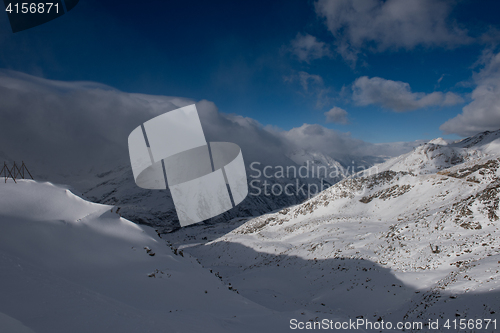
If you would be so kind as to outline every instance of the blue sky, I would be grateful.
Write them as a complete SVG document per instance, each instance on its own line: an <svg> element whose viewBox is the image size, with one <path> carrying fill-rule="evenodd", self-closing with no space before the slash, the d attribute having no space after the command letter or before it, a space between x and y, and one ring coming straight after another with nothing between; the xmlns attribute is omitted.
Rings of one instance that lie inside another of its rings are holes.
<svg viewBox="0 0 500 333"><path fill-rule="evenodd" d="M401 0L315 1L110 1L80 0L78 6L62 17L41 26L13 34L10 29L6 15L0 15L0 67L55 80L100 82L126 92L185 97L197 100L205 99L214 102L222 113L233 113L254 119L262 124L288 130L306 123L317 124L342 132L350 132L352 137L370 142L410 141L441 136L454 139L482 130L500 128L500 116L493 97L478 94L483 88L497 95L500 79L496 65L500 35L500 3L494 0L470 1L410 1L404 6ZM463 117L447 122L463 113Z"/></svg>

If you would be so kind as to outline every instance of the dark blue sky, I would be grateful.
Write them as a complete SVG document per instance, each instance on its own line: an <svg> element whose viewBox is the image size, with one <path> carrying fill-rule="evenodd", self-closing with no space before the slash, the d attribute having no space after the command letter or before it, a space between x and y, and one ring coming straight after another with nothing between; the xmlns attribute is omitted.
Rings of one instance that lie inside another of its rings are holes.
<svg viewBox="0 0 500 333"><path fill-rule="evenodd" d="M325 1L142 1L111 1L82 0L72 11L49 23L15 34L11 32L6 15L0 15L0 67L52 79L69 81L84 80L100 82L126 92L188 97L196 100L205 99L215 102L221 112L234 113L255 119L264 125L270 125L287 130L305 123L322 125L370 142L408 141L443 136L441 125L462 112L462 108L471 102L471 93L480 83L472 76L486 64L473 67L485 51L496 52L500 26L500 2L492 0L472 1L423 1L410 10L392 5L393 1L381 2L373 0L358 1L372 7L336 7ZM336 106L346 112L326 121L325 113ZM465 132L454 126L447 138L457 138ZM354 86L355 80L367 76L366 84ZM446 93L451 94L449 100L443 101Z"/></svg>

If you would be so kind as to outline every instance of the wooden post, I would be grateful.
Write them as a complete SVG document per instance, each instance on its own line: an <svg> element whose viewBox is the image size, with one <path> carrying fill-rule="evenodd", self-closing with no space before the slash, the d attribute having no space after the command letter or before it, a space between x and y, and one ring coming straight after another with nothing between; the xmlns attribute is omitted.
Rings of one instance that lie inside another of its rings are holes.
<svg viewBox="0 0 500 333"><path fill-rule="evenodd" d="M22 161L23 178L24 180L24 170L26 170L30 176L32 180L33 179L34 179L33 177L27 168L24 163L24 161Z"/></svg>
<svg viewBox="0 0 500 333"><path fill-rule="evenodd" d="M11 178L12 176L12 180L13 179L15 183L17 183L15 177L11 175L13 174L11 172L8 168L6 164L6 162L4 162L4 168L1 170L5 170L5 184L8 177L7 176L7 171L9 174Z"/></svg>
<svg viewBox="0 0 500 333"><path fill-rule="evenodd" d="M5 183L6 183L9 176L13 179L15 183L17 183L16 178L17 177L21 175L22 179L26 179L25 176L25 171L28 173L32 180L33 179L34 179L32 175L22 160L22 164L20 168L14 161L14 164L11 169L9 169L5 161L3 167L0 171L0 177L2 177L2 173L3 173L3 177L5 177Z"/></svg>
<svg viewBox="0 0 500 333"><path fill-rule="evenodd" d="M22 175L22 179L24 179L24 175L14 161L14 164L12 168L11 173L13 170L14 177L17 177L17 173L18 171L19 175Z"/></svg>
<svg viewBox="0 0 500 333"><path fill-rule="evenodd" d="M1 175L1 173L4 172L5 176L6 177L6 172L4 171L5 169L5 163L4 161L4 166L0 172L0 177ZM6 178L5 179L5 184L6 182Z"/></svg>

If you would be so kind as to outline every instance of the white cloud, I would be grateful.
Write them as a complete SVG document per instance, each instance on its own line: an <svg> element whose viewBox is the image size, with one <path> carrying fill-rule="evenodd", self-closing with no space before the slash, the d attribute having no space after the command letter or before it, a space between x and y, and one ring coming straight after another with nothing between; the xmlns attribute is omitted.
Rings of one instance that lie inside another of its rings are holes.
<svg viewBox="0 0 500 333"><path fill-rule="evenodd" d="M373 104L378 105L396 112L403 112L433 106L447 106L454 105L464 102L461 97L453 93L449 92L445 94L441 92L433 92L428 94L424 93L418 93L412 92L409 84L404 82L388 80L379 77L369 78L364 76L355 80L352 86L353 90L353 100L356 104L365 106Z"/></svg>
<svg viewBox="0 0 500 333"><path fill-rule="evenodd" d="M326 122L329 123L347 124L348 122L348 117L347 119L348 112L343 109L339 107L333 107L333 108L323 114L326 116Z"/></svg>
<svg viewBox="0 0 500 333"><path fill-rule="evenodd" d="M468 36L467 32L449 21L449 16L451 9L451 2L442 0L389 0L385 1L373 0L318 0L315 5L317 15L325 20L326 26L336 39L337 51L348 61L355 64L361 51L365 49L378 52L390 49L403 49L410 50L418 46L454 47L472 42L472 38Z"/></svg>
<svg viewBox="0 0 500 333"><path fill-rule="evenodd" d="M448 92L444 95L444 99L442 103L441 102L441 106L451 106L459 104L464 103L464 99L458 95L450 92Z"/></svg>
<svg viewBox="0 0 500 333"><path fill-rule="evenodd" d="M318 152L334 157L336 160L346 162L347 164L351 163L350 157L389 156L397 156L403 153L410 151L413 147L418 146L422 142L401 142L374 144L368 143L358 139L352 138L350 133L345 133L326 128L317 124L303 124L302 126L286 131L281 131L275 132L275 135L282 137L289 151L295 151L299 149Z"/></svg>
<svg viewBox="0 0 500 333"><path fill-rule="evenodd" d="M313 74L310 74L304 71L300 71L284 78L285 82L293 83L298 82L301 88L304 95L314 98L316 102L315 107L320 109L331 103L331 89L324 86L324 82L321 76Z"/></svg>
<svg viewBox="0 0 500 333"><path fill-rule="evenodd" d="M487 130L496 130L500 129L500 53L495 54L490 51L486 51L478 62L484 66L479 72L474 74L473 78L476 86L472 93L472 102L462 108L462 113L444 123L439 128L447 134L454 133L463 136L469 136Z"/></svg>
<svg viewBox="0 0 500 333"><path fill-rule="evenodd" d="M446 74L442 74L438 80L437 81L438 84L440 84L443 79L444 78Z"/></svg>
<svg viewBox="0 0 500 333"><path fill-rule="evenodd" d="M331 52L328 47L325 43L317 40L317 38L309 34L305 34L305 35L298 33L295 39L291 43L292 49L292 53L295 54L300 61L308 62L308 63L312 60L321 58L326 56L330 56Z"/></svg>
<svg viewBox="0 0 500 333"><path fill-rule="evenodd" d="M48 80L16 72L0 70L0 114L2 118L0 125L0 141L5 143L0 149L10 158L18 161L25 160L37 174L49 174L53 171L59 174L70 174L87 172L92 168L96 173L105 169L127 156L127 138L131 131L139 124L159 114L192 103L187 99L163 96L152 96L124 93L105 85L91 82L68 82Z"/></svg>
<svg viewBox="0 0 500 333"><path fill-rule="evenodd" d="M302 71L298 73L298 78L301 85L305 92L309 92L311 87L312 89L321 88L324 86L324 82L321 76L307 73L307 72Z"/></svg>
<svg viewBox="0 0 500 333"><path fill-rule="evenodd" d="M301 148L301 149L321 152L331 156L341 156L350 154L355 155L364 154L367 143L363 141L352 138L349 133L342 133L334 130L328 129L322 126L315 124L304 124L300 127L294 128L288 131L277 133L277 135L282 136L288 142L291 149Z"/></svg>

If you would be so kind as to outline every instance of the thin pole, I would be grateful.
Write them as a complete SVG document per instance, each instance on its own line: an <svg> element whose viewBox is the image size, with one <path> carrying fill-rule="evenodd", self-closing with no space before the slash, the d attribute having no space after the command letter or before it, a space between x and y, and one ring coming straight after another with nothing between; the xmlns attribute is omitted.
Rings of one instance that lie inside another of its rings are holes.
<svg viewBox="0 0 500 333"><path fill-rule="evenodd" d="M26 170L30 176L33 181L34 179L33 177L24 163L24 161L22 161L23 175L23 179L24 177L24 170Z"/></svg>
<svg viewBox="0 0 500 333"><path fill-rule="evenodd" d="M19 168L14 161L14 165L12 169L14 170L14 175L16 178L18 174L17 174L18 171L19 175L22 175L22 176L22 179L24 179L24 174L23 176L22 174L20 169ZM16 171L17 169L17 172Z"/></svg>
<svg viewBox="0 0 500 333"><path fill-rule="evenodd" d="M7 171L14 181L16 183L17 183L15 177L13 177L11 172L7 167L5 161L4 163L4 167L6 171ZM7 177L6 175L5 182L6 184Z"/></svg>
<svg viewBox="0 0 500 333"><path fill-rule="evenodd" d="M6 178L6 172L4 171L5 169L5 163L4 161L4 166L0 172L0 177L1 175L1 174L3 171ZM6 184L6 180L5 178L5 182Z"/></svg>

